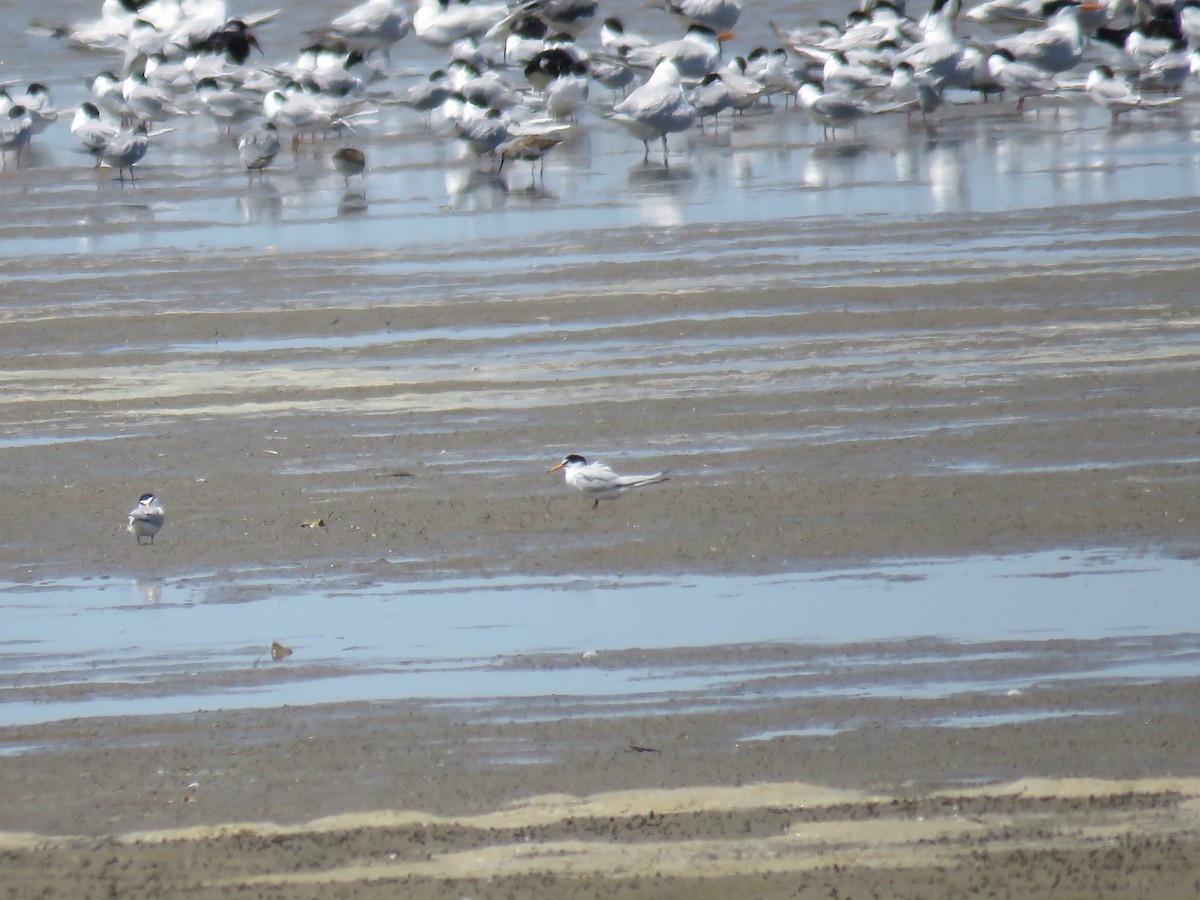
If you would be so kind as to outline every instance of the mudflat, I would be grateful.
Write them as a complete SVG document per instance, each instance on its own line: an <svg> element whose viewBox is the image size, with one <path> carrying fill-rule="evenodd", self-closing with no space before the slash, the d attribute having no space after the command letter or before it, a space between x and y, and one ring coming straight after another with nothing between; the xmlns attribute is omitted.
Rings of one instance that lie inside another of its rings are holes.
<svg viewBox="0 0 1200 900"><path fill-rule="evenodd" d="M892 222L873 228L798 220L757 227L594 234L615 261L579 259L582 234L541 245L531 265L494 251L495 279L396 278L392 256L378 252L246 253L218 272L205 252L124 253L97 268L69 258L11 260L3 325L5 464L0 471L0 566L12 585L83 575L177 578L216 572L236 594L239 572L273 570L279 579L437 579L443 575L785 572L879 560L1100 547L1190 559L1200 546L1196 398L1200 326L1195 310L1195 204L1089 207L1090 229L1066 239L1073 211ZM1019 890L1030 896L1195 896L1200 865L1200 778L1194 677L1060 684L1064 715L1023 718L1021 692L1012 692L1012 720L978 727L939 727L938 711L995 710L995 697L764 699L760 707L710 705L670 715L569 716L530 715L519 700L496 703L487 719L423 699L164 716L77 719L0 728L0 848L7 896L525 896L950 896ZM546 469L570 451L601 457L620 471L671 470L671 480L592 509ZM150 547L124 533L123 513L147 489L166 504L168 524ZM801 721L809 705L845 728L744 740L784 705ZM716 647L696 665L731 666L805 652L802 646ZM1133 216L1147 231L1115 243L1098 235ZM632 246L663 240L658 260L639 261ZM1043 258L1022 249L1043 239L1055 249Z"/></svg>

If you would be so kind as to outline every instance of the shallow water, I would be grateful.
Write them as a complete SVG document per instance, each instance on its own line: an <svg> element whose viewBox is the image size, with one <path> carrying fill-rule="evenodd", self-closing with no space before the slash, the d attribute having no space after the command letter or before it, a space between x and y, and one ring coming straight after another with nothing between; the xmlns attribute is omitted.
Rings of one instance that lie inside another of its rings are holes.
<svg viewBox="0 0 1200 900"><path fill-rule="evenodd" d="M0 178L0 193L10 214L0 226L0 256L15 263L28 254L104 254L203 247L213 251L274 248L291 251L354 247L419 255L415 263L395 259L396 273L429 272L429 250L447 250L446 267L462 275L504 267L485 245L508 246L518 235L522 265L538 259L538 244L568 231L578 234L580 258L636 259L644 245L586 241L587 232L706 224L760 224L785 219L902 217L1057 208L1103 202L1172 200L1197 194L1200 178L1195 96L1164 114L1134 114L1117 124L1081 94L1068 94L1038 112L1016 117L1010 103L979 104L965 95L938 112L933 123L909 122L902 113L878 116L829 143L807 116L780 106L675 138L671 168L643 164L641 144L597 115L609 93L598 86L573 138L547 158L545 178L531 191L525 163L499 175L463 156L443 124L428 130L421 115L384 104L375 123L351 138L369 152L368 178L347 186L328 159L339 140L320 142L283 156L264 180L248 180L230 143L205 116L174 118L139 167L139 185L112 183L110 170L91 170L62 122L37 137L20 170L10 165ZM90 74L119 65L119 58L81 51L13 29L0 39L0 79L47 82L59 107L69 108L87 98L82 83ZM773 18L795 26L846 10L834 3L798 12L781 3L748 9L726 55L775 44L766 23ZM250 61L268 64L293 59L305 28L320 24L329 13L324 4L298 3L261 30L267 53ZM394 75L371 87L377 95L400 90L444 61L444 53L425 47L412 34L401 43ZM619 1L605 7L642 32L667 40L677 28L667 15ZM58 4L53 13L61 23L94 19L98 3ZM43 6L25 0L8 11L17 24L45 17ZM478 263L455 250L470 240Z"/></svg>
<svg viewBox="0 0 1200 900"><path fill-rule="evenodd" d="M346 580L296 584L284 572L132 583L114 578L6 585L0 593L6 640L0 646L0 725L18 725L84 716L144 714L409 699L458 703L487 717L498 703L530 703L518 717L620 715L666 703L676 710L700 710L714 703L775 705L803 697L944 698L980 692L996 696L1042 688L1053 709L1053 684L1090 681L1159 680L1200 675L1200 612L1192 600L1196 561L1128 558L1118 553L1044 554L1034 556L886 564L864 569L765 577L709 576L663 579L500 578L456 579L423 583ZM281 662L269 659L273 639L295 651ZM976 725L987 720L975 709L966 713Z"/></svg>
<svg viewBox="0 0 1200 900"><path fill-rule="evenodd" d="M1194 94L1168 115L1133 117L1119 125L1078 95L1023 119L997 103L945 108L929 126L888 115L828 143L803 114L779 108L675 140L668 170L593 113L583 114L576 138L547 158L545 182L530 192L525 165L498 176L461 157L446 133L401 110L383 109L379 124L355 137L371 158L366 181L349 191L328 161L336 140L303 147L260 182L247 179L230 144L205 120L180 121L152 147L132 186L75 153L64 124L39 136L23 165L0 174L0 271L12 320L88 321L66 344L54 326L13 339L28 356L4 367L5 451L122 438L204 422L291 415L360 437L359 444L279 460L284 473L370 471L399 411L409 438L425 437L425 467L495 482L542 469L547 446L524 436L481 457L445 438L461 429L520 424L533 408L569 431L588 418L571 409L626 400L764 397L786 411L803 395L812 415L764 417L755 431L717 411L678 433L653 435L653 447L711 483L744 477L739 454L751 448L881 445L937 434L940 443L911 466L921 471L1023 472L1192 465L1195 421L1195 398L1134 397L1123 379L1176 364L1183 384L1195 372L1200 319L1129 291L1138 271L1189 271L1196 244L1200 155ZM964 726L1058 714L1052 684L1078 679L1159 679L1197 676L1194 561L1129 559L1115 552L925 562L782 576L584 579L306 580L287 567L136 583L125 576L6 585L0 595L0 726L91 716L413 698L453 704L482 719L499 698L520 699L525 718L791 701L798 696L940 697L1049 690L1040 708L936 720ZM109 63L9 29L0 36L0 79L48 81L60 107L82 101L81 79ZM327 18L326 4L295 3L262 36L272 57L299 46L299 30ZM405 314L393 322L264 321L276 310L362 312L393 304ZM923 329L921 309L958 301L960 291L971 314L942 332ZM125 327L126 318L150 311L226 329ZM439 60L409 37L397 89ZM756 287L778 294L693 305L672 298ZM769 8L756 6L739 32L746 47L765 40ZM615 4L632 25L667 36L667 17ZM1063 447L1020 436L1070 426L1086 438ZM67 22L89 18L99 4L75 2L54 10ZM1056 385L1074 379L1096 403L1083 406ZM284 383L299 390L285 399L247 395ZM286 662L269 660L272 639L296 650ZM1000 386L1022 403L976 401ZM642 306L583 302L604 291ZM41 6L21 1L9 13L23 23ZM773 645L800 647L797 660L778 660ZM475 301L512 310L475 316ZM352 397L401 383L412 390ZM881 399L880 384L913 388ZM846 726L816 720L805 733ZM578 310L539 302L579 299Z"/></svg>

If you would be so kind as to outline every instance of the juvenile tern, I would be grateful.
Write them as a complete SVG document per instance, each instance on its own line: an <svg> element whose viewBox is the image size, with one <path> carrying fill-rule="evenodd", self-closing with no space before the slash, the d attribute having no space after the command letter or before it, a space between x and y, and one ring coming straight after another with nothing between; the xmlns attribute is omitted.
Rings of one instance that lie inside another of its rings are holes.
<svg viewBox="0 0 1200 900"><path fill-rule="evenodd" d="M248 171L262 173L273 161L280 151L281 145L276 126L268 121L260 127L248 130L238 139L239 158Z"/></svg>
<svg viewBox="0 0 1200 900"><path fill-rule="evenodd" d="M703 131L704 118L717 118L721 112L733 106L732 94L730 89L723 79L721 73L711 73L697 86L687 93L688 99L695 106L698 121Z"/></svg>
<svg viewBox="0 0 1200 900"><path fill-rule="evenodd" d="M613 499L632 489L668 481L668 472L661 472L651 475L629 476L618 476L608 466L601 463L588 463L583 456L576 454L569 454L559 463L547 471L552 472L563 469L566 484L579 490L593 499L593 511L599 506L600 499Z"/></svg>
<svg viewBox="0 0 1200 900"><path fill-rule="evenodd" d="M148 138L146 126L143 122L131 130L122 129L109 139L99 151L100 159L109 166L118 169L119 180L124 181L124 171L128 168L131 181L136 181L133 168L144 156L148 147Z"/></svg>
<svg viewBox="0 0 1200 900"><path fill-rule="evenodd" d="M492 153L509 137L507 125L500 110L493 108L484 108L468 102L463 105L461 114L451 122L456 133L477 157Z"/></svg>
<svg viewBox="0 0 1200 900"><path fill-rule="evenodd" d="M797 92L797 102L815 121L823 126L823 139L828 141L831 130L836 141L837 128L855 125L859 119L870 112L866 104L857 98L847 94L838 92L826 93L818 83L811 81L807 81L801 85Z"/></svg>
<svg viewBox="0 0 1200 900"><path fill-rule="evenodd" d="M127 531L135 535L138 545L142 544L142 538L147 537L152 545L155 535L163 526L165 519L164 510L153 493L145 493L139 499L137 507L128 513Z"/></svg>
<svg viewBox="0 0 1200 900"><path fill-rule="evenodd" d="M444 71L439 69L433 71L426 80L409 87L396 102L425 114L426 128L432 128L432 112L442 106L454 91Z"/></svg>

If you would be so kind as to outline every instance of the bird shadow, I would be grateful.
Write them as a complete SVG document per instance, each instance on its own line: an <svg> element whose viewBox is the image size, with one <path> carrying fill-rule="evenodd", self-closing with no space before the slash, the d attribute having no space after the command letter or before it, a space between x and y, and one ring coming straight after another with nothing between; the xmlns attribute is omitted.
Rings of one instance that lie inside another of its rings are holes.
<svg viewBox="0 0 1200 900"><path fill-rule="evenodd" d="M811 158L819 160L842 160L855 158L864 154L870 150L870 145L864 141L850 141L842 143L824 142L813 146L810 152Z"/></svg>
<svg viewBox="0 0 1200 900"><path fill-rule="evenodd" d="M346 191L338 202L337 213L339 217L351 217L366 213L369 207L367 196L363 192Z"/></svg>
<svg viewBox="0 0 1200 900"><path fill-rule="evenodd" d="M630 185L665 184L673 184L689 182L695 180L695 172L689 164L679 164L672 166L665 166L660 163L651 161L638 164L629 170L628 181Z"/></svg>

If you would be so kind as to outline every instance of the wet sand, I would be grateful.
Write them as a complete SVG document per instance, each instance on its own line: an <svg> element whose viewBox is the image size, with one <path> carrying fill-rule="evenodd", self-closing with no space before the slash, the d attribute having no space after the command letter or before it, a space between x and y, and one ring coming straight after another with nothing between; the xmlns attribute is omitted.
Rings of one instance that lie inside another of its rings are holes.
<svg viewBox="0 0 1200 900"><path fill-rule="evenodd" d="M1048 242L1075 212L832 228L799 221L727 233L671 234L681 263L650 264L547 262L501 284L400 291L377 254L254 257L233 276L210 273L203 254L160 259L164 275L124 276L147 261L132 253L96 272L73 272L50 260L25 289L17 282L2 340L25 367L8 371L0 562L15 581L97 572L171 578L222 572L236 596L239 571L276 571L277 578L428 579L444 574L788 571L870 560L1108 546L1190 558L1197 541L1195 262L1173 246L1195 241L1193 203L1087 210L1090 220L1136 214L1154 223L1155 239L1083 237L1057 247L1053 262L970 250L1026 228ZM791 700L673 715L527 718L518 702L499 703L487 721L439 703L405 702L61 722L3 729L0 818L8 895L159 894L493 896L869 895L950 897L997 887L1038 896L1191 896L1198 864L1195 679L1086 685L1062 693L1063 708L1103 713L949 729L928 724L937 711L903 702L843 700L820 718L855 723L844 731L744 741L739 736L806 713ZM597 451L620 469L672 469L672 481L597 509L544 470L566 450ZM169 523L151 548L123 534L121 512L150 484L167 504ZM721 649L701 665L727 665L802 648ZM776 242L806 256L804 264L764 264L759 248ZM995 711L996 698L960 694L948 702L956 712ZM898 253L882 271L871 251L892 244ZM37 295L53 271L56 303ZM152 305L134 295L162 290Z"/></svg>
<svg viewBox="0 0 1200 900"><path fill-rule="evenodd" d="M1200 233L1190 109L1152 141L1077 107L1025 121L965 108L930 130L868 125L848 144L823 148L811 125L764 117L712 138L693 136L670 172L640 165L640 150L594 131L550 163L550 192L528 192L470 172L452 188L436 135L376 136L366 206L347 204L321 149L302 151L283 172L253 187L213 136L190 129L148 162L136 191L110 184L54 147L4 181L0 485L0 577L31 588L70 577L213 581L229 603L302 585L434 582L447 576L786 573L898 560L1100 548L1192 560L1200 549L1197 274ZM940 661L964 678L1034 680L1038 690L886 698L884 665L837 693L680 697L600 715L569 695L494 700L487 708L419 699L0 726L0 850L7 896L690 896L959 896L1019 891L1030 896L1195 896L1200 862L1196 677L1081 677L1034 638L985 647L971 660L927 640L887 647L898 661ZM670 470L672 480L597 509L544 470L573 450L629 471ZM647 667L747 670L772 660L834 668L813 646L785 642L645 651ZM169 522L153 546L135 546L122 517L145 489L163 498ZM173 674L209 684L313 676L304 658L256 664L233 672ZM24 697L86 696L92 687L18 680L5 688ZM605 663L545 656L514 663L544 670ZM1189 658L1191 635L1166 635L1162 655ZM1011 155L1035 145L1047 161L1023 168ZM1095 648L1067 643L1053 649L1075 661Z"/></svg>
<svg viewBox="0 0 1200 900"><path fill-rule="evenodd" d="M3 414L10 428L1 493L8 515L0 565L15 579L110 571L159 576L269 565L323 573L331 566L387 575L791 570L837 561L1098 546L1189 551L1197 543L1195 381L1200 354L1194 300L1195 201L878 223L795 220L741 228L569 233L514 266L503 245L495 250L496 278L459 282L435 270L422 278L396 277L394 255L356 251L241 256L233 273L214 273L208 253L125 253L95 264L49 256L11 262L5 346ZM589 511L590 503L545 471L568 451L601 458L619 471L671 471L671 481ZM155 489L168 509L169 524L151 552L122 539L123 514L144 490ZM662 259L641 261L632 248L660 240ZM612 262L588 258L579 247L590 238Z"/></svg>

